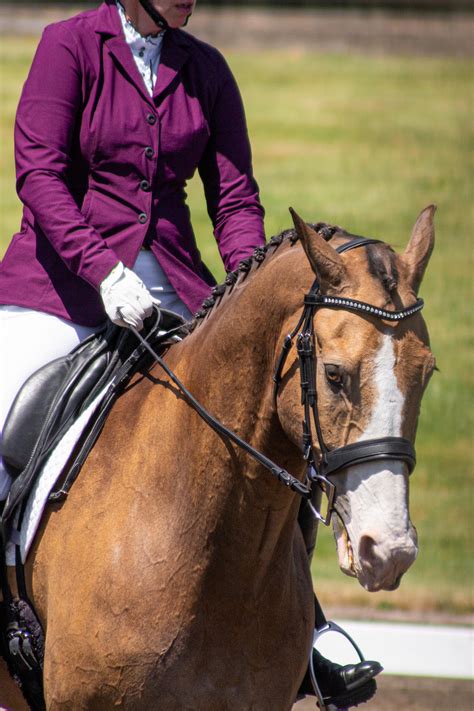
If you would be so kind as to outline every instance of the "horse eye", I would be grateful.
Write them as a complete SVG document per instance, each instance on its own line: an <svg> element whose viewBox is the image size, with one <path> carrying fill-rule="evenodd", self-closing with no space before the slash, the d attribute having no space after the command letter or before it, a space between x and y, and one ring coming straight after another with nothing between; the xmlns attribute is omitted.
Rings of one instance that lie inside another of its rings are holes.
<svg viewBox="0 0 474 711"><path fill-rule="evenodd" d="M333 364L325 364L325 370L326 378L329 384L334 387L340 389L343 385L343 372L341 367L337 365Z"/></svg>

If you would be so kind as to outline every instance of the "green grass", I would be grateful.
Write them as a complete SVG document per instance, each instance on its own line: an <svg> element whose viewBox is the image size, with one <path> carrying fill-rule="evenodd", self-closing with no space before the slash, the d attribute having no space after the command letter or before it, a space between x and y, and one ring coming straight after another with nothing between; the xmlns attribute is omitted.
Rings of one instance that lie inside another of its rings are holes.
<svg viewBox="0 0 474 711"><path fill-rule="evenodd" d="M472 420L470 406L472 388L471 333L473 189L472 65L468 61L421 58L369 58L358 56L282 52L241 53L227 56L244 95L254 153L254 166L267 212L266 227L269 236L289 226L289 204L307 219L335 222L356 233L380 237L398 247L404 247L418 212L429 203L437 203L437 246L421 292L427 303L425 312L440 370L435 375L424 401L417 445L419 463L411 482L411 513L420 537L421 555L396 594L369 596L338 571L331 534L322 529L314 568L318 569L317 581L325 602L350 601L383 608L395 605L465 611L472 608L473 554ZM18 228L20 210L14 194L12 128L15 106L36 43L32 40L1 38L0 51L1 131L0 177L0 248L5 249L11 235ZM203 256L219 278L224 274L213 240L199 181L194 179L188 188L195 229Z"/></svg>

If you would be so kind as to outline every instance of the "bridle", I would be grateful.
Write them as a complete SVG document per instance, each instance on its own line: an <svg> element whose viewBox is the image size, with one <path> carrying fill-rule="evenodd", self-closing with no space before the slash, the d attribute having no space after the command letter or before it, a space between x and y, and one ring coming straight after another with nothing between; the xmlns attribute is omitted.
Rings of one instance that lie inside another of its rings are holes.
<svg viewBox="0 0 474 711"><path fill-rule="evenodd" d="M308 501L314 516L325 524L329 526L336 496L336 486L327 478L346 468L364 462L382 459L394 459L404 461L410 474L415 467L416 457L414 448L410 441L401 437L387 437L362 441L330 450L324 442L317 404L315 341L313 321L317 309L324 308L343 309L389 321L400 321L408 318L423 309L424 303L420 298L410 307L396 311L389 311L361 301L322 294L317 278L304 298L303 311L294 330L285 338L273 377L275 399L278 394L283 368L296 336L301 384L301 400L304 412L302 449L307 468L305 483L298 480L212 416L194 397L147 341L133 326L129 327L184 396L186 400L207 424L218 433L233 442L245 451L287 487ZM381 242L374 239L357 238L335 249L339 253ZM313 504L316 484L326 494L328 502L326 514L322 514ZM318 457L314 444L312 422L313 421L320 452Z"/></svg>
<svg viewBox="0 0 474 711"><path fill-rule="evenodd" d="M281 382L283 368L296 336L301 388L301 403L304 409L302 446L303 456L307 463L306 481L311 484L317 484L326 494L328 501L325 515L315 508L311 501L308 502L315 517L329 526L336 496L336 485L327 478L351 466L365 462L381 459L395 459L405 462L411 475L416 463L415 449L410 441L402 437L387 437L376 439L365 440L330 450L325 443L322 432L318 408L316 380L316 368L317 364L314 331L314 318L317 308L334 308L352 311L365 316L369 315L382 320L397 322L408 318L420 311L424 305L423 299L419 299L410 307L394 311L389 311L358 300L321 294L319 281L316 277L310 290L305 296L303 312L294 330L285 338L273 378L275 384L274 395L276 400ZM375 239L357 238L336 248L336 252L341 253L381 242ZM312 420L318 443L320 455L316 454L313 436Z"/></svg>

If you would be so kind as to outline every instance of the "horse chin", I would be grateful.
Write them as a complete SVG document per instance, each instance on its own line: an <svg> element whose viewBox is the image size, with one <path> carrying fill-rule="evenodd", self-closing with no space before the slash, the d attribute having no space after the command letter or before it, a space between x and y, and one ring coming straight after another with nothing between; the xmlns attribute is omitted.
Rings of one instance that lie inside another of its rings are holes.
<svg viewBox="0 0 474 711"><path fill-rule="evenodd" d="M402 575L399 576L395 581L390 583L381 581L371 578L366 575L362 571L356 576L360 584L363 588L369 592L378 592L382 591L391 592L395 590L400 586Z"/></svg>
<svg viewBox="0 0 474 711"><path fill-rule="evenodd" d="M393 591L397 590L400 586L401 582L403 576L401 574L398 579L391 585L384 588L387 591Z"/></svg>

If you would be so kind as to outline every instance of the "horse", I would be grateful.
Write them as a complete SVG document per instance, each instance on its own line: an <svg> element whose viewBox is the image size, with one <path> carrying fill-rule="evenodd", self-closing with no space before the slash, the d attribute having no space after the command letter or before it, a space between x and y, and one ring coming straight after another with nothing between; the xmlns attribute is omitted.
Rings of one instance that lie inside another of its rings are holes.
<svg viewBox="0 0 474 711"><path fill-rule="evenodd" d="M280 483L229 438L207 426L172 381L157 365L136 376L116 403L72 490L63 504L50 506L26 564L28 590L45 630L44 692L47 709L145 709L223 711L232 709L287 710L292 707L307 666L314 625L313 588L303 534L297 522L301 498ZM370 303L386 312L410 307L415 301L434 244L433 205L420 212L406 250L399 255L383 242L340 253L337 249L355 238L348 231L321 223L310 225L294 214L295 227L271 240L219 287L189 328L189 334L166 352L165 362L219 421L303 482L307 465L301 451L302 408L296 348L288 352L277 394L272 381L284 337L294 329L309 288L317 276L322 294ZM425 324L419 310L395 323L367 312L321 307L314 314L317 404L320 426L328 449L338 448L374 438L404 438L414 443L421 398L435 365ZM417 538L408 509L409 471L405 460L393 456L355 463L328 477L336 486L333 520L340 567L369 591L394 590L417 555Z"/></svg>

